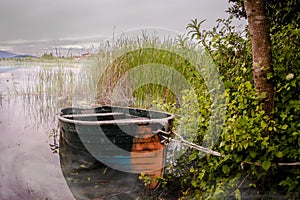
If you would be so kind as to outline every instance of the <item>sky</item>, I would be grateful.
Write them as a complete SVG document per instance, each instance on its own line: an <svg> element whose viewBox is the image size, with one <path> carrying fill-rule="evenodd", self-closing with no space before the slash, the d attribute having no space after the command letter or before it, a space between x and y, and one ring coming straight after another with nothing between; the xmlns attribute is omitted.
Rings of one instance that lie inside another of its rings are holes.
<svg viewBox="0 0 300 200"><path fill-rule="evenodd" d="M186 33L186 26L192 19L207 20L203 26L206 29L213 26L218 18L225 18L229 15L225 12L230 4L225 0L129 0L20 0L0 0L0 50L5 50L23 54L35 54L46 53L53 50L54 47L75 48L89 48L101 40L111 37L112 35L143 27L159 27L165 29L170 29L182 33Z"/></svg>

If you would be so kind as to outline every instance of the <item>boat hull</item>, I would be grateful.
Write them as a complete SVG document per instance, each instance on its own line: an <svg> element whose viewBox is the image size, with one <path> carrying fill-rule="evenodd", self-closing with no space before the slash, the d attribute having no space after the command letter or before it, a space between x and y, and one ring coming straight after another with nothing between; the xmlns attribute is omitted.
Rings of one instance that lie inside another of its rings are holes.
<svg viewBox="0 0 300 200"><path fill-rule="evenodd" d="M86 109L70 108L62 109L59 118L61 136L65 142L77 150L87 152L96 160L113 169L129 173L144 173L151 178L150 188L153 189L157 187L159 182L157 181L163 174L166 151L166 146L161 143L161 138L157 133L159 130L170 131L174 117L173 115L167 113L142 109L106 106L93 109Z"/></svg>

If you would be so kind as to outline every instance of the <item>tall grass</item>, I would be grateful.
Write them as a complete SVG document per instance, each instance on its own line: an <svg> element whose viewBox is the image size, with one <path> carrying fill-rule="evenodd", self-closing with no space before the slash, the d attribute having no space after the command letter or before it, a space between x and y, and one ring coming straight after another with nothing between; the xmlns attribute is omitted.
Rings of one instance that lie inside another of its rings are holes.
<svg viewBox="0 0 300 200"><path fill-rule="evenodd" d="M31 114L36 113L47 119L55 114L61 107L94 107L99 105L110 104L149 108L165 109L166 111L170 111L171 107L179 107L182 103L182 92L185 88L181 85L188 84L195 90L198 96L204 95L207 90L207 86L199 68L195 63L199 63L199 56L203 56L201 52L193 53L198 50L190 43L183 39L169 39L161 40L159 37L143 35L142 37L130 38L122 38L116 41L112 44L106 43L100 47L98 55L90 60L81 63L63 62L44 64L34 68L38 72L32 72L32 74L28 74L27 83L23 84L23 88L15 89L14 94L24 96L27 105L31 105L31 110L36 110ZM162 106L160 105L173 105L171 106Z"/></svg>
<svg viewBox="0 0 300 200"><path fill-rule="evenodd" d="M75 68L54 66L52 67L39 66L27 70L31 72L29 72L22 82L22 87L13 95L11 95L11 98L18 98L18 95L22 97L23 110L26 114L27 118L33 122L35 121L38 124L50 124L56 122L56 115L58 112L59 108L66 106L71 106L72 87L74 80L74 73L77 72L73 69Z"/></svg>
<svg viewBox="0 0 300 200"><path fill-rule="evenodd" d="M105 52L99 55L101 59L106 61L105 70L99 79L97 86L97 99L99 104L126 104L132 106L149 108L153 106L153 101L157 102L173 104L180 104L181 100L181 95L175 94L174 91L179 91L183 90L182 85L184 83L190 84L192 88L201 93L206 88L203 78L197 69L190 60L186 59L185 55L190 53L195 50L195 47L182 40L170 39L161 40L158 37L146 36L145 35L141 38L121 38ZM180 74L182 80L176 81L172 80L172 76L178 77L176 73ZM194 63L197 63L197 58L201 54L193 55ZM119 94L115 97L116 87ZM173 75L169 73L174 73Z"/></svg>
<svg viewBox="0 0 300 200"><path fill-rule="evenodd" d="M9 104L20 104L20 111L25 113L27 120L37 125L42 124L50 124L56 121L57 114L60 108L67 107L72 107L74 98L76 99L80 94L82 105L84 101L86 107L88 103L85 97L89 97L89 90L90 79L86 78L82 79L83 74L89 74L84 69L90 66L95 61L89 60L90 61L80 63L76 62L72 63L69 61L65 64L61 62L57 63L34 63L19 62L17 66L19 69L10 72L5 80L6 84L1 87L0 95L1 93L0 103ZM5 66L11 66L10 63L1 63Z"/></svg>

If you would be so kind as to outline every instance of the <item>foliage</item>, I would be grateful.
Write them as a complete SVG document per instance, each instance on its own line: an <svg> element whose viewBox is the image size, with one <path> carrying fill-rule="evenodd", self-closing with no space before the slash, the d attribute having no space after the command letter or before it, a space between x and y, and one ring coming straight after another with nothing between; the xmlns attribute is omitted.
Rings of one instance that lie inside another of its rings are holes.
<svg viewBox="0 0 300 200"><path fill-rule="evenodd" d="M300 104L299 96L300 80L300 52L299 48L300 42L300 30L295 23L285 26L277 27L273 27L277 29L277 34L272 35L273 47L273 53L274 77L272 77L276 83L277 94L276 95L276 107L275 114L276 116L275 120L279 128L275 133L275 143L278 143L278 151L276 156L283 162L297 162L300 158L300 153L299 149L300 145L300 123L299 125L300 118L299 114ZM280 174L282 178L278 184L282 186L289 192L299 190L300 172L299 166L297 167L290 167Z"/></svg>
<svg viewBox="0 0 300 200"><path fill-rule="evenodd" d="M55 57L51 54L53 53L46 54L45 52L41 57L41 59L50 60L55 59Z"/></svg>
<svg viewBox="0 0 300 200"><path fill-rule="evenodd" d="M290 24L294 24L295 25L299 28L299 24L300 18L299 9L300 9L298 0L284 0L286 1L278 0L265 0L266 6L266 12L267 20L269 24L270 27L273 27L277 25L285 26ZM246 18L246 15L244 5L244 0L229 0L230 3L232 3L230 7L227 11L228 12L234 16L240 19L242 18Z"/></svg>
<svg viewBox="0 0 300 200"><path fill-rule="evenodd" d="M300 176L299 166L291 166L287 164L299 162L300 154L300 133L299 114L300 74L299 64L300 59L299 44L300 30L294 25L272 27L276 30L271 37L272 43L274 76L270 74L269 78L276 84L276 107L274 115L274 119L270 119L263 111L253 84L253 80L251 68L251 46L247 29L241 32L235 30L230 20L218 20L217 26L210 31L201 31L201 22L194 20L188 26L190 36L205 47L215 61L224 80L228 102L226 121L223 128L223 132L215 149L226 157L215 157L207 155L203 158L199 152L192 150L186 152L177 162L171 174L165 179L178 181L176 191L180 191L188 199L208 199L239 198L250 195L254 198L270 198L273 194L277 197L294 199L298 196ZM193 141L201 145L201 137ZM208 128L202 125L202 131ZM197 134L202 133L198 130Z"/></svg>

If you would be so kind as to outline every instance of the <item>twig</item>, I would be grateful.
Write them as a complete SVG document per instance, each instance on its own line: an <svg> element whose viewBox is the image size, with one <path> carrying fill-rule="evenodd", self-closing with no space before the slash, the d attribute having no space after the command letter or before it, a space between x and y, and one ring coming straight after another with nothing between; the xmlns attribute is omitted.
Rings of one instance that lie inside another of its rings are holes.
<svg viewBox="0 0 300 200"><path fill-rule="evenodd" d="M300 166L300 162L294 162L292 163L271 163L272 166ZM263 165L257 162L242 162L243 163L257 166L261 166Z"/></svg>

